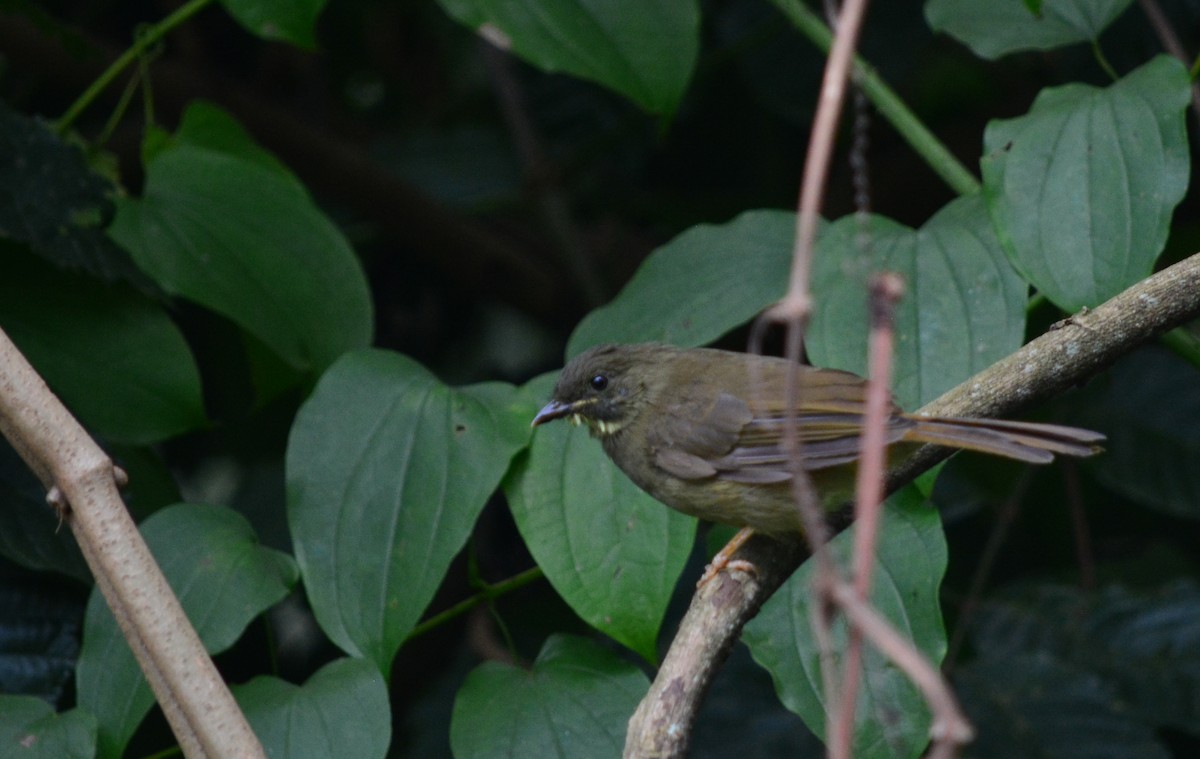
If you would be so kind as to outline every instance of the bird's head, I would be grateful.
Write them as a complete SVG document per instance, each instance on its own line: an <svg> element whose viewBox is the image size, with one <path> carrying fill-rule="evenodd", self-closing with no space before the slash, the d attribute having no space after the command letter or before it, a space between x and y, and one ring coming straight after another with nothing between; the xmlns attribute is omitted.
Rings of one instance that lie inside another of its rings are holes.
<svg viewBox="0 0 1200 759"><path fill-rule="evenodd" d="M614 434L631 421L646 402L648 394L653 391L653 369L663 357L663 353L675 350L666 346L651 344L633 345L603 345L590 349L573 359L563 370L552 394L552 399L534 418L532 425L536 426L565 417L574 424L586 423L595 436L604 437Z"/></svg>

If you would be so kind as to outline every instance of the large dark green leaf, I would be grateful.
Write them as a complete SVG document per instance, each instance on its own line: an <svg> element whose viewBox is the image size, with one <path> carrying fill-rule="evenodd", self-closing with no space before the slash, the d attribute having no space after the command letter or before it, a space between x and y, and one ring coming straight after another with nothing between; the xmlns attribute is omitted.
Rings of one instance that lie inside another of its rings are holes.
<svg viewBox="0 0 1200 759"><path fill-rule="evenodd" d="M268 756L292 759L323 759L340 756L368 759L386 756L391 734L391 718L386 685L377 669L366 660L340 659L324 666L301 687L275 677L259 676L245 684L233 686L232 691Z"/></svg>
<svg viewBox="0 0 1200 759"><path fill-rule="evenodd" d="M935 664L941 661L947 643L937 594L948 557L938 512L910 488L890 498L884 510L871 593L872 605ZM788 580L746 627L743 637L755 659L771 673L783 704L802 717L809 728L822 737L825 729L825 700L821 690L819 651L810 621L812 602L812 562L807 562ZM928 743L931 718L923 697L906 676L867 643L855 718L854 757L917 757ZM835 537L830 545L833 553L846 567L853 538L853 528ZM834 660L841 665L846 645L846 627L840 621L834 628Z"/></svg>
<svg viewBox="0 0 1200 759"><path fill-rule="evenodd" d="M528 548L556 590L584 621L654 661L658 632L675 585L695 539L696 520L665 507L636 487L606 456L598 442L590 438L584 428L561 423L538 428L527 457L523 457L505 486L511 509ZM539 401L549 398L553 377L545 375L524 388L523 394Z"/></svg>
<svg viewBox="0 0 1200 759"><path fill-rule="evenodd" d="M441 582L453 556L463 547L487 498L493 493L514 454L528 442L530 415L528 408L515 403L515 388L498 382L451 389L410 358L377 349L347 354L328 370L296 417L288 444L287 467L289 524L309 599L319 623L332 640L347 652L371 659L381 671L387 671L394 653L412 629Z"/></svg>
<svg viewBox="0 0 1200 759"><path fill-rule="evenodd" d="M221 144L230 131L222 125L219 137L206 139L201 128L186 121L177 139L155 152L146 168L147 176L142 198L121 199L110 233L163 288L222 313L271 348L288 363L300 369L320 371L342 353L368 344L372 328L371 302L364 275L352 249L337 228L318 209L295 178L278 167Z"/></svg>
<svg viewBox="0 0 1200 759"><path fill-rule="evenodd" d="M315 48L314 26L317 17L325 5L326 0L221 0L222 5L244 28L263 39L287 41L304 48Z"/></svg>
<svg viewBox="0 0 1200 759"><path fill-rule="evenodd" d="M451 743L456 759L577 759L581 757L615 757L621 753L628 720L649 684L645 676L635 667L587 640L561 635L548 639L531 670L494 662L485 663L471 673L457 695L451 725Z"/></svg>
<svg viewBox="0 0 1200 759"><path fill-rule="evenodd" d="M247 521L234 511L218 507L180 504L156 513L140 526L145 540L209 653L217 653L231 646L254 617L285 596L297 577L296 564L285 554L259 545ZM100 719L99 757L118 757L153 702L153 695L101 594L94 589L88 605L84 625L84 641L77 670L78 700Z"/></svg>
<svg viewBox="0 0 1200 759"><path fill-rule="evenodd" d="M181 333L160 306L127 285L107 284L79 275L56 270L20 249L0 249L0 326L69 408L91 431L111 440L135 443L156 442L206 424L198 370Z"/></svg>
<svg viewBox="0 0 1200 759"><path fill-rule="evenodd" d="M1068 312L1095 305L1148 276L1165 243L1172 214L1188 187L1189 157L1184 117L1190 94L1188 73L1178 60L1161 55L1105 89L1075 83L1042 91L1025 117L990 122L985 134L985 156L982 163L986 199L1000 239L1017 267L1028 280L1058 306Z"/></svg>
<svg viewBox="0 0 1200 759"><path fill-rule="evenodd" d="M76 708L58 715L46 701L32 697L0 695L0 756L24 759L93 759L96 748L96 719L86 711Z"/></svg>
<svg viewBox="0 0 1200 759"><path fill-rule="evenodd" d="M545 71L564 72L602 84L626 96L651 113L672 115L682 98L697 58L700 18L696 0L620 0L598 3L585 0L517 0L500 3L484 0L439 0L443 8L461 23L503 40L514 52Z"/></svg>
<svg viewBox="0 0 1200 759"><path fill-rule="evenodd" d="M1034 3L1009 0L928 0L925 7L926 18L932 29L954 36L982 58L995 59L1010 53L1025 50L1048 50L1072 44L1097 40L1104 29L1128 7L1132 0L1046 0L1036 4L1037 12L1030 7Z"/></svg>
<svg viewBox="0 0 1200 759"><path fill-rule="evenodd" d="M818 242L812 284L816 306L806 339L813 364L865 373L868 353L868 279L882 269L902 275L907 289L896 311L893 391L901 405L914 409L1017 349L1022 344L1027 287L1014 272L996 238L981 199L973 195L951 202L916 231L883 217L872 216L865 228L858 217L845 217L827 226ZM866 253L860 251L864 236L869 245Z"/></svg>
<svg viewBox="0 0 1200 759"><path fill-rule="evenodd" d="M686 347L705 345L754 317L762 309L780 298L786 290L796 215L781 211L750 211L723 225L697 225L653 252L612 302L587 314L573 333L567 349L568 358L602 342L662 341Z"/></svg>

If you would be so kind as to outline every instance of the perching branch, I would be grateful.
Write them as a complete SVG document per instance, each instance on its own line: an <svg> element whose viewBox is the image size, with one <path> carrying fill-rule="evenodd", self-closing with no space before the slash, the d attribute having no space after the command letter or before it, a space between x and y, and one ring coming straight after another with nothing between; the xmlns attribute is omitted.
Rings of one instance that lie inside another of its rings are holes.
<svg viewBox="0 0 1200 759"><path fill-rule="evenodd" d="M72 530L97 583L167 717L185 755L191 759L265 758L262 748L225 685L129 515L117 489L124 476L51 391L4 332L0 330L0 431L47 488L49 500Z"/></svg>

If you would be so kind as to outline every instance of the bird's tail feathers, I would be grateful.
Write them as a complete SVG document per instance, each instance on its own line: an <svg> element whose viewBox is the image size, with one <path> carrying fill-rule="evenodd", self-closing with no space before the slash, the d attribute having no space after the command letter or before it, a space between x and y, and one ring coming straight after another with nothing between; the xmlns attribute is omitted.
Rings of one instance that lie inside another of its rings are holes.
<svg viewBox="0 0 1200 759"><path fill-rule="evenodd" d="M942 417L910 417L917 423L903 438L908 441L940 445L1002 456L1025 462L1043 464L1052 461L1055 453L1084 458L1100 452L1105 436L1093 431L1059 425L1001 420Z"/></svg>

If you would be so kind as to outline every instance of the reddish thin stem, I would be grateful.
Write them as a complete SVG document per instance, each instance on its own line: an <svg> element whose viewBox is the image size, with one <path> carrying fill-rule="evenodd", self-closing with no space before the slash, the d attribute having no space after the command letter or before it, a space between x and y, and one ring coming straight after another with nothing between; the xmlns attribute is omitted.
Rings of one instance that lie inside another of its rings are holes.
<svg viewBox="0 0 1200 759"><path fill-rule="evenodd" d="M857 471L853 560L854 574L854 592L865 604L868 600L875 558L880 510L883 498L885 465L885 427L891 404L890 392L894 338L894 310L903 292L903 283L898 275L884 272L874 277L871 286L871 323L866 416L861 443L861 453ZM830 756L850 756L859 679L862 666L863 633L858 627L851 626L835 723L838 730L830 735Z"/></svg>

